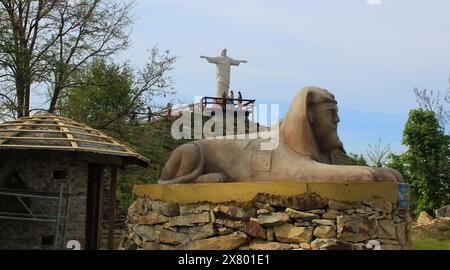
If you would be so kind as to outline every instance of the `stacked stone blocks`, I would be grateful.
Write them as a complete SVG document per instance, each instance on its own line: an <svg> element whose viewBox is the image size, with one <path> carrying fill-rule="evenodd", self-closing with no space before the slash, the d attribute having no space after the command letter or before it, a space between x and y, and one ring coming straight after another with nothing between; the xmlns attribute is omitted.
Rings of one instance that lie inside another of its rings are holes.
<svg viewBox="0 0 450 270"><path fill-rule="evenodd" d="M362 250L366 249L399 250L411 248L410 232L411 228L411 220L407 211L382 198L374 198L362 201L350 202L325 199L314 193L309 193L296 196L284 196L259 193L251 202L243 203L232 202L226 203L212 203L208 202L187 204L154 200L144 196L138 198L129 208L125 231L120 244L120 249L133 250L259 250Z"/></svg>

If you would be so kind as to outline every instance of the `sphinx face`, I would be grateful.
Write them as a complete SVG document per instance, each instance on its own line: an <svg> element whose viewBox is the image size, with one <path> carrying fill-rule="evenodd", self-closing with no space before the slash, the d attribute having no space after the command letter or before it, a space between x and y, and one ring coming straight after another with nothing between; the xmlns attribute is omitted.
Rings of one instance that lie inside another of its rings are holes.
<svg viewBox="0 0 450 270"><path fill-rule="evenodd" d="M318 145L321 151L326 152L330 152L334 150L342 147L342 142L341 142L337 133L337 127L340 120L338 113L338 109L336 104L331 102L328 102L315 105L311 112L312 116L310 118L312 129Z"/></svg>

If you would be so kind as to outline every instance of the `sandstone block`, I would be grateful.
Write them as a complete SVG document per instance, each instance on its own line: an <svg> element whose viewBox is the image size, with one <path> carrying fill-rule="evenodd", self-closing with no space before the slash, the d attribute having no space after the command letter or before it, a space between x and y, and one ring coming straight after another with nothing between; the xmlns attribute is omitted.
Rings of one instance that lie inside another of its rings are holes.
<svg viewBox="0 0 450 270"><path fill-rule="evenodd" d="M314 231L314 236L318 238L335 238L336 236L336 232L334 228L330 226L327 226L321 225L317 227L316 227Z"/></svg>
<svg viewBox="0 0 450 270"><path fill-rule="evenodd" d="M274 231L277 241L285 243L310 243L312 239L313 235L313 230L312 228L302 227L297 227L291 224L287 223L279 226L274 227Z"/></svg>
<svg viewBox="0 0 450 270"><path fill-rule="evenodd" d="M180 214L180 209L178 204L176 203L171 203L159 201L154 201L148 200L146 204L147 204L148 209L152 211L163 215L169 217L179 216Z"/></svg>
<svg viewBox="0 0 450 270"><path fill-rule="evenodd" d="M343 241L338 240L334 238L318 238L311 242L311 249L316 250L352 250L352 245Z"/></svg>
<svg viewBox="0 0 450 270"><path fill-rule="evenodd" d="M242 231L253 237L262 239L266 239L267 237L266 232L258 223L251 221L242 221L223 219L216 219L216 224L222 225L222 226L233 229Z"/></svg>
<svg viewBox="0 0 450 270"><path fill-rule="evenodd" d="M166 244L177 245L182 243L188 240L189 239L189 235L181 233L170 231L171 230L162 229L160 232L159 238L159 242Z"/></svg>
<svg viewBox="0 0 450 270"><path fill-rule="evenodd" d="M316 219L312 220L311 224L314 226L324 225L325 226L330 226L334 228L336 228L336 222L334 220L324 219Z"/></svg>
<svg viewBox="0 0 450 270"><path fill-rule="evenodd" d="M396 224L390 219L380 219L382 220L378 220L377 237L387 239L396 239Z"/></svg>
<svg viewBox="0 0 450 270"><path fill-rule="evenodd" d="M251 220L265 227L272 226L276 226L289 222L290 220L289 216L283 212L276 212L269 214L259 215L257 219L253 218Z"/></svg>
<svg viewBox="0 0 450 270"><path fill-rule="evenodd" d="M256 217L256 209L252 208L248 209L245 209L241 207L230 205L219 205L214 208L214 212L220 214L230 217L234 219L244 220L248 220L253 217Z"/></svg>
<svg viewBox="0 0 450 270"><path fill-rule="evenodd" d="M151 225L164 223L168 221L169 219L169 218L159 213L155 212L147 212L147 214L138 217L138 222L136 222L140 225Z"/></svg>
<svg viewBox="0 0 450 270"><path fill-rule="evenodd" d="M291 248L292 247L288 244L275 242L270 242L258 240L253 240L249 245L249 249L252 250L290 250Z"/></svg>
<svg viewBox="0 0 450 270"><path fill-rule="evenodd" d="M429 225L434 223L434 221L433 217L429 215L426 211L421 211L417 220L417 225Z"/></svg>
<svg viewBox="0 0 450 270"><path fill-rule="evenodd" d="M285 211L285 212L290 218L295 219L309 220L318 219L321 217L316 214L315 214L299 211L289 208L288 207Z"/></svg>
<svg viewBox="0 0 450 270"><path fill-rule="evenodd" d="M202 223L209 223L211 220L210 213L208 212L200 212L202 213L194 214L190 214L182 216L179 216L171 218L170 219L165 225L166 227L181 226L194 226L195 224Z"/></svg>
<svg viewBox="0 0 450 270"><path fill-rule="evenodd" d="M376 232L376 221L372 219L372 220L365 217L354 215L343 215L337 217L337 236L339 240L347 241L356 243L357 242L361 242L370 239Z"/></svg>
<svg viewBox="0 0 450 270"><path fill-rule="evenodd" d="M248 238L245 233L239 232L234 232L234 233L227 235L210 238L191 241L187 242L176 247L177 250L233 250L238 248L248 242Z"/></svg>

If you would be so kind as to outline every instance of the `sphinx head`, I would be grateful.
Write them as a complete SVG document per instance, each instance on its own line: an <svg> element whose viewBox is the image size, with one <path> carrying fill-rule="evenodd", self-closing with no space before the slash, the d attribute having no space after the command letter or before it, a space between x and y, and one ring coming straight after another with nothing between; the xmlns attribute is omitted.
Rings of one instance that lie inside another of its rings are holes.
<svg viewBox="0 0 450 270"><path fill-rule="evenodd" d="M338 124L340 121L338 114L337 100L336 102L334 95L326 90L317 88L313 91L309 92L307 99L307 108L308 119L318 147L323 152L330 152L334 150L342 148L342 143L339 138L337 131Z"/></svg>

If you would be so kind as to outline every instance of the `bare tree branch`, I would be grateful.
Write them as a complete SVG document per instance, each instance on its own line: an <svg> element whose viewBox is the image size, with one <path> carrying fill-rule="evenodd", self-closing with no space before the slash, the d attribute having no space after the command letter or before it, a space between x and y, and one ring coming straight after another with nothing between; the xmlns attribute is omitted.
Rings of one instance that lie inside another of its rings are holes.
<svg viewBox="0 0 450 270"><path fill-rule="evenodd" d="M77 1L55 0L0 0L0 75L7 75L14 81L17 99L17 113L19 117L29 114L30 108L31 84L50 81L52 95L49 111L53 111L60 94L65 87L70 84L74 73L91 59L98 56L108 56L127 47L129 42L129 27L133 21L130 12L133 5L133 0L89 0Z"/></svg>
<svg viewBox="0 0 450 270"><path fill-rule="evenodd" d="M381 138L379 138L378 143L375 145L370 145L369 143L369 150L367 150L368 161L369 161L370 166L375 167L383 167L387 164L387 160L389 156L392 152L390 143L385 146L382 146L381 142Z"/></svg>
<svg viewBox="0 0 450 270"><path fill-rule="evenodd" d="M110 1L89 0L85 1L83 5L68 6L63 9L59 9L59 20L57 24L60 33L64 31L66 27L72 28L58 42L59 50L54 52L49 59L49 63L54 78L49 109L50 113L54 111L58 100L64 89L71 85L75 74L79 68L84 67L89 61L95 57L106 57L126 48L129 42L127 30L134 19L129 15L133 2L125 3L118 3Z"/></svg>
<svg viewBox="0 0 450 270"><path fill-rule="evenodd" d="M130 100L130 103L122 110L118 113L114 119L110 119L98 128L104 128L121 119L126 116L130 116L130 113L135 113L133 110L138 102L150 103L155 96L164 96L174 94L174 91L172 87L173 82L171 78L167 73L172 70L177 57L169 55L169 51L165 51L164 53L160 53L156 45L150 51L149 60L144 68L138 72L137 79L133 84L133 95Z"/></svg>
<svg viewBox="0 0 450 270"><path fill-rule="evenodd" d="M414 94L416 95L416 99L419 106L427 111L434 112L440 124L444 127L449 123L450 119L450 109L445 107L445 104L449 108L450 101L450 87L443 97L441 97L441 93L439 91L435 92L435 91L426 89L420 90L418 88L414 88Z"/></svg>

